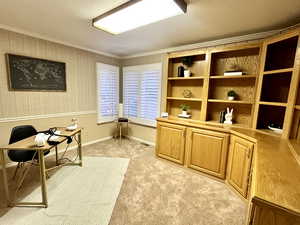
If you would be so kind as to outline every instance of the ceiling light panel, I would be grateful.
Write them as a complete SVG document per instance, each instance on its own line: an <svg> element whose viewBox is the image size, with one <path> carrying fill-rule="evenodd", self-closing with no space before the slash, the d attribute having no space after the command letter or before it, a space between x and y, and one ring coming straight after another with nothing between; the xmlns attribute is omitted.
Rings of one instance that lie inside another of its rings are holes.
<svg viewBox="0 0 300 225"><path fill-rule="evenodd" d="M186 3L182 0L132 0L94 19L93 20L93 26L113 34L118 34L158 21L171 17L182 14L186 13Z"/></svg>

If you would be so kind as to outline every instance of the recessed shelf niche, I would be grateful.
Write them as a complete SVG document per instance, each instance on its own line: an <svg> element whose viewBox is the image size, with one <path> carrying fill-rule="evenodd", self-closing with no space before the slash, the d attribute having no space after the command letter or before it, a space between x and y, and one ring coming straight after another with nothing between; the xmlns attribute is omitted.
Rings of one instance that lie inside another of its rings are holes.
<svg viewBox="0 0 300 225"><path fill-rule="evenodd" d="M186 79L188 80L174 80L170 81L171 83L170 85L169 83L168 93L168 97L178 97L182 98L184 97L183 94L184 90L190 90L192 94L191 98L202 98L203 94L203 81L202 79L196 80L192 80Z"/></svg>
<svg viewBox="0 0 300 225"><path fill-rule="evenodd" d="M268 126L272 123L280 126L283 127L284 120L286 108L282 106L261 105L260 105L259 108L257 125L257 129L264 129L269 130Z"/></svg>
<svg viewBox="0 0 300 225"><path fill-rule="evenodd" d="M264 75L263 80L261 95L261 101L270 102L278 102L287 103L288 99L291 81L292 73L290 72L286 72L288 73L283 73L268 75Z"/></svg>
<svg viewBox="0 0 300 225"><path fill-rule="evenodd" d="M219 123L220 115L220 111L225 111L227 107L234 110L233 111L233 125L244 127L250 127L252 119L251 118L252 105L242 104L239 105L235 104L225 103L221 103L209 102L208 104L206 121L212 122Z"/></svg>
<svg viewBox="0 0 300 225"><path fill-rule="evenodd" d="M191 108L187 111L192 115L190 119L195 120L200 120L202 103L197 101L193 101L177 100L173 100L175 99L169 100L167 98L167 104L169 115L174 117L178 117L178 114L181 114L182 111L180 107L181 104L185 104L189 106Z"/></svg>
<svg viewBox="0 0 300 225"><path fill-rule="evenodd" d="M255 94L255 79L210 79L209 92L209 99L218 99L227 100L227 94L230 90L234 90L237 94L238 95L236 99L234 100L253 102Z"/></svg>
<svg viewBox="0 0 300 225"><path fill-rule="evenodd" d="M265 68L264 66L264 71L269 71L282 69L291 68L294 66L295 56L297 48L298 40L298 36L295 36L290 38L279 41L268 45L267 50Z"/></svg>
<svg viewBox="0 0 300 225"><path fill-rule="evenodd" d="M206 60L206 54L202 54L198 55L191 55L192 58L193 56L193 65L188 69L191 71L192 75L191 77L197 77L202 76L207 73L206 72L207 65ZM178 77L178 67L183 65L182 62L182 58L184 57L177 57L175 58L170 58L169 61L169 66L168 77Z"/></svg>
<svg viewBox="0 0 300 225"><path fill-rule="evenodd" d="M233 50L229 51L215 52L212 53L212 57L210 75L213 76L224 76L224 72L229 69L230 65L235 65L240 69L246 74L251 75L255 75L258 73L259 69L259 56L260 48L258 47L254 47L252 48L248 48Z"/></svg>

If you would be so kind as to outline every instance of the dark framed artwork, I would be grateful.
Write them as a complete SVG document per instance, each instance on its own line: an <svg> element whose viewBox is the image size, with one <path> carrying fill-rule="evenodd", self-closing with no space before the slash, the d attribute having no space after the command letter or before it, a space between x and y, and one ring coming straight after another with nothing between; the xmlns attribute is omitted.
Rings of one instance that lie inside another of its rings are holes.
<svg viewBox="0 0 300 225"><path fill-rule="evenodd" d="M59 62L36 58L11 54L6 54L7 65L8 75L9 89L15 91L66 91L66 64L62 62Z"/></svg>

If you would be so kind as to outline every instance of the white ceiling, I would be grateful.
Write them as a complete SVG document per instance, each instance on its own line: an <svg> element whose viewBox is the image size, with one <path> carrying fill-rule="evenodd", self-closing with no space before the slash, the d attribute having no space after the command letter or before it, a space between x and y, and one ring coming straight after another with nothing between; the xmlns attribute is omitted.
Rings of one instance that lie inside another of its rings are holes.
<svg viewBox="0 0 300 225"><path fill-rule="evenodd" d="M0 24L33 33L36 33L48 38L75 45L120 56L125 56L135 54L199 42L240 35L280 28L300 22L300 0L190 0L187 14L175 17L149 25L115 36L93 28L90 21L95 17L129 0L1 0L0 15Z"/></svg>

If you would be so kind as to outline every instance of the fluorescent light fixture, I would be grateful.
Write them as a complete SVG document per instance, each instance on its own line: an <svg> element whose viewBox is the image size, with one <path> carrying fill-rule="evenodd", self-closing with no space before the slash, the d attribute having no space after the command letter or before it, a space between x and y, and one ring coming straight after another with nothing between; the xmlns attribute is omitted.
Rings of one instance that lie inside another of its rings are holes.
<svg viewBox="0 0 300 225"><path fill-rule="evenodd" d="M100 29L113 34L119 34L136 28L142 26L158 21L171 17L185 13L187 9L187 3L183 0L132 0L123 4L118 7L107 12L93 19L93 26Z"/></svg>

